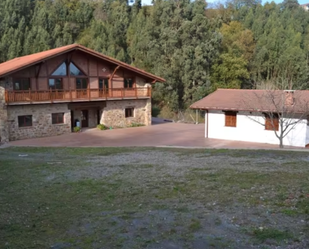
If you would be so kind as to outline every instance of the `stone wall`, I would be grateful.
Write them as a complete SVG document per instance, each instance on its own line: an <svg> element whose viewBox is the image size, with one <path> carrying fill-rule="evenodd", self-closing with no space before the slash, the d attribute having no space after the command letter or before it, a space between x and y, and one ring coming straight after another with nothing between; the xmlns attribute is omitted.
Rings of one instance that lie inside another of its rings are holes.
<svg viewBox="0 0 309 249"><path fill-rule="evenodd" d="M7 119L7 107L5 103L5 87L6 81L7 80L4 79L0 80L0 143L4 143L9 141L9 135Z"/></svg>
<svg viewBox="0 0 309 249"><path fill-rule="evenodd" d="M34 105L12 106L8 106L8 118L10 138L11 141L14 140L24 139L37 137L52 136L59 135L71 132L71 116L70 111L67 104L42 104L38 105ZM32 127L19 127L18 122L18 117L23 115L32 115ZM64 124L52 124L52 113L64 113Z"/></svg>
<svg viewBox="0 0 309 249"><path fill-rule="evenodd" d="M132 123L137 123L147 125L151 125L151 99L144 99L142 100L129 100L111 101L107 101L106 106L103 111L101 118L101 123L106 125L110 127L110 126L115 127L123 127L128 126ZM125 118L125 108L130 108L134 108L134 117Z"/></svg>

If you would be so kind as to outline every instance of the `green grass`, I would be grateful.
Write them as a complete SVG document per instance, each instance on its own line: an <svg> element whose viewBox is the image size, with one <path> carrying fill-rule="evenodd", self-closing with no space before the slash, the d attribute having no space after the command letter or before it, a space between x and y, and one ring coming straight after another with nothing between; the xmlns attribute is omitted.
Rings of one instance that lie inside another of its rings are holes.
<svg viewBox="0 0 309 249"><path fill-rule="evenodd" d="M193 248L195 241L202 240L206 248L234 248L247 243L251 238L258 240L261 244L269 238L279 242L292 243L300 232L307 233L309 227L296 225L299 220L308 218L309 168L301 162L297 164L301 157L307 158L307 154L260 151L240 151L195 149L191 150L166 148L44 148L19 147L0 149L0 248L50 248L54 246L61 248L103 248L132 248L163 247L172 242L176 247ZM249 215L264 215L269 209L273 215L282 215L276 220L278 227L246 232L246 228L255 226L254 222L244 223L241 216L243 212ZM280 164L260 164L259 159L280 157ZM235 238L235 234L231 232L231 227L238 230L239 238ZM287 169L288 164L280 165L281 161L290 162L293 167ZM146 159L152 153L156 153L153 159ZM280 229L287 224L291 226L284 230ZM221 239L214 239L218 233Z"/></svg>
<svg viewBox="0 0 309 249"><path fill-rule="evenodd" d="M275 240L279 242L285 240L287 240L293 238L293 236L291 232L278 230L273 228L266 228L262 229L255 229L253 232L254 236L259 242L263 242L267 240L267 239L271 239Z"/></svg>

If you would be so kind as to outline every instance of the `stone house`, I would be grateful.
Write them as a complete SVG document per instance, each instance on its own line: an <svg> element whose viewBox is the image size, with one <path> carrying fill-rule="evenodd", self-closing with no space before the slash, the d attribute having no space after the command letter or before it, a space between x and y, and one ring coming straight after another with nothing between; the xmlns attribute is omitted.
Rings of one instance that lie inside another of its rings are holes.
<svg viewBox="0 0 309 249"><path fill-rule="evenodd" d="M71 132L75 126L86 127L95 127L99 124L103 124L109 127L126 126L132 123L137 123L147 125L151 125L151 84L158 82L165 82L164 79L77 44L66 46L17 58L0 64L0 142L37 137L58 135Z"/></svg>

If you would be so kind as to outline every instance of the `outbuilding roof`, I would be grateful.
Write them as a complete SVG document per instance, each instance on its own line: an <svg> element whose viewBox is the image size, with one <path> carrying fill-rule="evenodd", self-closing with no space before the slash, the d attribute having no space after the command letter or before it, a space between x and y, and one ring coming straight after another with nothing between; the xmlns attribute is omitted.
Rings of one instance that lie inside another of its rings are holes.
<svg viewBox="0 0 309 249"><path fill-rule="evenodd" d="M0 78L15 72L26 68L36 64L40 62L60 55L74 50L79 50L92 55L99 58L126 69L137 73L153 80L154 81L165 82L165 79L152 74L120 61L110 57L102 54L90 49L78 44L73 44L65 46L45 51L29 55L16 58L5 62L0 64Z"/></svg>
<svg viewBox="0 0 309 249"><path fill-rule="evenodd" d="M220 110L241 111L264 112L290 112L303 113L309 111L309 90L297 90L293 91L289 90L263 90L241 89L219 89L193 104L189 107L193 109L212 110Z"/></svg>

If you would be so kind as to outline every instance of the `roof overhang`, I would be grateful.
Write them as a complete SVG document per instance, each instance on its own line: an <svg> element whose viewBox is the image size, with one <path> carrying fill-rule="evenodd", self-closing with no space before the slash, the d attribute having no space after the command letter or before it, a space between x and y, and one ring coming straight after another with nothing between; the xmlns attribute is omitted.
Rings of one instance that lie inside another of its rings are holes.
<svg viewBox="0 0 309 249"><path fill-rule="evenodd" d="M46 61L66 53L78 50L84 52L102 60L103 60L127 70L134 72L143 77L150 79L151 83L160 82L165 82L165 79L152 74L120 61L87 48L78 44L74 44L54 49L47 51L17 58L0 64L0 68L6 64L11 63L12 66L7 65L9 69L0 71L0 78L4 77L16 72ZM24 62L19 65L14 67L14 62L17 62L19 60L24 60ZM50 51L51 52L45 55L45 53ZM40 53L42 56L40 57Z"/></svg>

